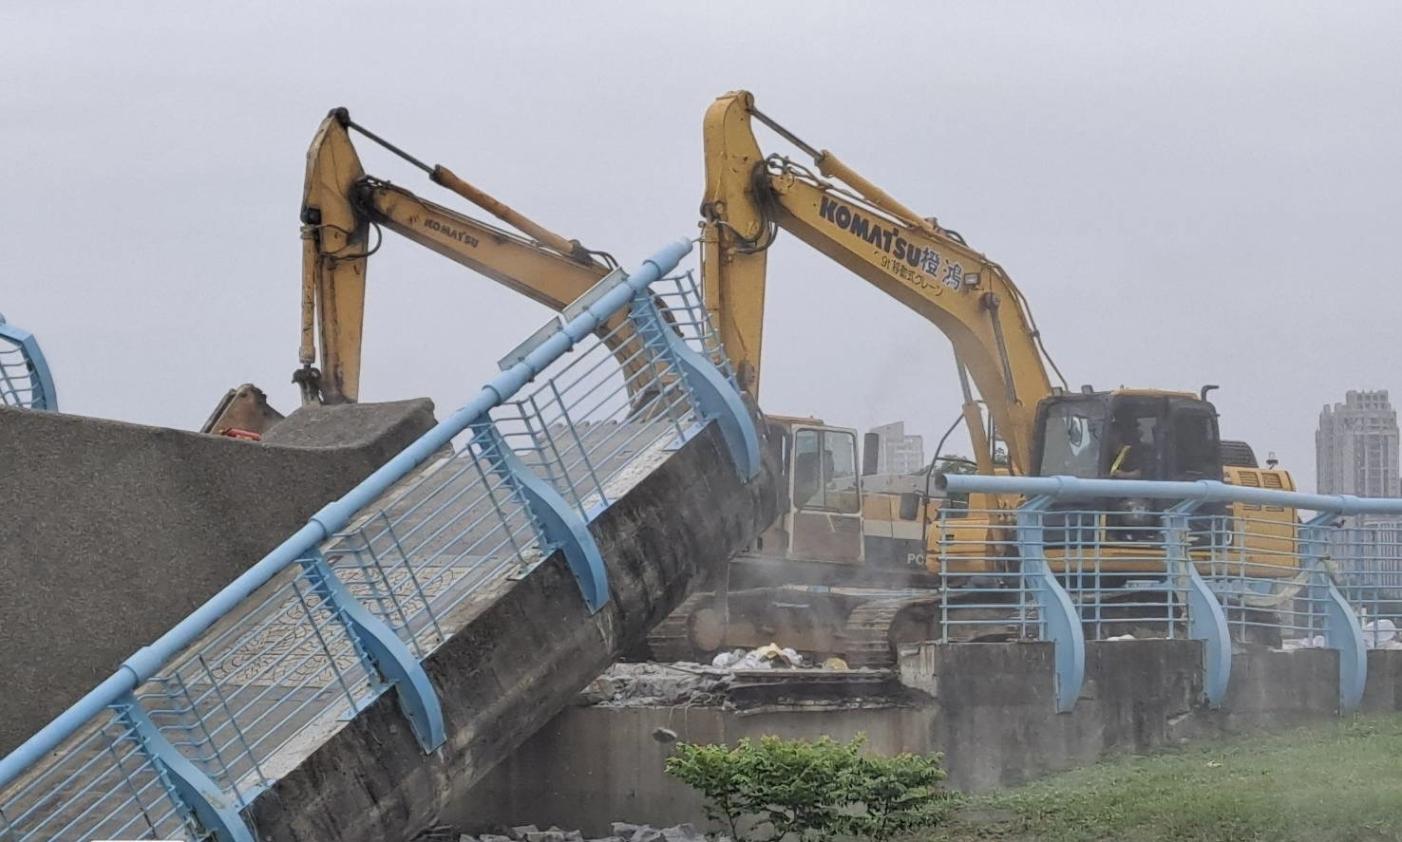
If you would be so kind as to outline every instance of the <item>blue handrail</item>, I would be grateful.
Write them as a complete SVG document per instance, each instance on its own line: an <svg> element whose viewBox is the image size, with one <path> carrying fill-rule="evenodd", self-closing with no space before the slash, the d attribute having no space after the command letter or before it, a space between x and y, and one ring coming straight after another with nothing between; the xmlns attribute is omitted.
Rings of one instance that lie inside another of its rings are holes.
<svg viewBox="0 0 1402 842"><path fill-rule="evenodd" d="M949 474L938 477L938 486L949 492L1015 495L1025 500L1019 507L1019 555L1022 569L1054 550L1062 556L1059 588L1075 590L1083 620L1099 633L1105 626L1100 611L1133 594L1121 581L1128 575L1152 578L1156 546L1163 549L1161 573L1172 591L1182 590L1188 611L1189 635L1206 643L1205 684L1210 703L1221 704L1227 692L1231 660L1230 630L1262 629L1339 652L1340 709L1352 710L1360 703L1367 677L1367 647L1391 642L1402 619L1397 607L1402 590L1389 586L1402 570L1402 499L1317 494L1235 485L1213 480L1182 481L1082 478L1070 476L1030 477ZM1159 501L1158 511L1143 510L1131 522L1125 510L1100 510L1104 499ZM1115 567L1115 560L1101 552L1107 544L1120 553L1139 546L1138 567ZM1139 599L1137 607L1161 609L1160 623L1172 630L1174 601ZM1201 505L1208 503L1247 504L1229 514L1198 515ZM1059 668L1061 686L1077 684L1080 678ZM1074 653L1059 650L1079 644L1058 640L1058 654L1070 663ZM1295 510L1316 512L1307 522L1296 523ZM1052 512L1046 504L1056 501L1071 506ZM1117 523L1119 538L1109 537L1109 523Z"/></svg>
<svg viewBox="0 0 1402 842"><path fill-rule="evenodd" d="M1341 515L1402 513L1402 498L1362 498L1350 495L1326 495L1240 486L1212 480L1202 480L1189 482L1121 479L1089 479L1070 476L1031 477L948 474L937 477L938 487L954 493L1022 494L1029 496L1047 496L1056 499L1091 499L1099 497L1137 497L1162 500L1200 500L1208 502L1240 502L1261 505L1283 506L1316 511L1330 511Z"/></svg>

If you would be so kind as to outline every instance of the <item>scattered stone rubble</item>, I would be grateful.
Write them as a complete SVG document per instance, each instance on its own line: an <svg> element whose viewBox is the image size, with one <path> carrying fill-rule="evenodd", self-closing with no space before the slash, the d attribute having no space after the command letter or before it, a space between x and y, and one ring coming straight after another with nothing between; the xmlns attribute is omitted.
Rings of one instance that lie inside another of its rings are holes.
<svg viewBox="0 0 1402 842"><path fill-rule="evenodd" d="M723 704L734 679L733 672L706 667L696 664L619 663L614 665L588 685L579 695L576 703L581 706L596 705L614 707L695 705L699 706Z"/></svg>
<svg viewBox="0 0 1402 842"><path fill-rule="evenodd" d="M738 649L718 654L709 665L688 662L674 663L617 663L588 685L577 698L576 705L587 706L626 707L631 706L724 705L739 673L785 670L811 673L817 670L846 671L848 665L835 657L819 665L810 664L795 650L770 644L751 650Z"/></svg>
<svg viewBox="0 0 1402 842"><path fill-rule="evenodd" d="M587 840L580 831L566 831L554 826L542 831L533 824L511 828L506 835L488 834L474 835L460 834L456 837L456 842L704 842L705 836L689 823L663 828L615 821L612 825L612 835ZM436 837L421 837L424 841Z"/></svg>

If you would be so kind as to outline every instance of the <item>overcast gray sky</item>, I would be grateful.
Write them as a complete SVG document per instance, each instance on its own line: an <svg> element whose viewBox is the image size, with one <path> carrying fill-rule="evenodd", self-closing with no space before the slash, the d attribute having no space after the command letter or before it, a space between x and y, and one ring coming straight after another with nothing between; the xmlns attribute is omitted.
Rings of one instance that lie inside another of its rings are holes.
<svg viewBox="0 0 1402 842"><path fill-rule="evenodd" d="M807 3L161 3L7 2L0 4L0 141L6 188L0 207L0 312L39 335L51 359L65 411L188 428L198 426L227 386L253 380L284 410L294 408L300 259L297 217L305 149L321 116L336 105L428 160L442 163L550 226L632 263L666 241L694 233L701 182L700 117L713 97L740 86L755 92L759 106L815 145L829 148L908 204L958 230L1006 268L1026 293L1052 353L1073 384L1184 387L1218 382L1224 434L1277 453L1307 489L1314 486L1313 432L1320 407L1350 388L1402 388L1397 341L1402 160L1402 4L1390 3ZM957 414L958 392L948 342L933 328L787 235L771 249L763 406L859 427L903 419L932 439ZM431 395L443 410L458 406L494 368L494 360L547 318L544 309L403 240L390 239L371 263L362 396L369 400ZM419 173L362 145L370 171L442 200Z"/></svg>

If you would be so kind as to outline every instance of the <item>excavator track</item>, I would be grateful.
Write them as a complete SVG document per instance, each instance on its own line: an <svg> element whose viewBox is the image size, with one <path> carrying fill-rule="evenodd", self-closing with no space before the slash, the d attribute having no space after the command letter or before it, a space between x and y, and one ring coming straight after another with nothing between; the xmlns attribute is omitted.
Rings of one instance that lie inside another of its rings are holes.
<svg viewBox="0 0 1402 842"><path fill-rule="evenodd" d="M846 658L849 666L855 668L888 669L895 666L897 654L896 642L892 638L891 632L901 614L910 609L927 605L937 607L942 597L938 592L927 595L890 599L878 599L859 606L849 614L846 626L847 647Z"/></svg>
<svg viewBox="0 0 1402 842"><path fill-rule="evenodd" d="M848 616L845 633L847 641L847 662L854 668L888 669L895 667L900 643L940 639L942 631L938 626L941 608L946 612L952 627L967 633L960 640L1003 640L1016 637L1022 623L1017 615L1016 591L1011 588L997 594L984 590L965 592L955 589L897 598L873 600L854 609ZM923 617L917 611L926 611Z"/></svg>
<svg viewBox="0 0 1402 842"><path fill-rule="evenodd" d="M665 663L695 661L701 655L692 639L691 622L697 611L708 606L714 600L714 594L706 592L691 595L648 634L647 643L653 660Z"/></svg>

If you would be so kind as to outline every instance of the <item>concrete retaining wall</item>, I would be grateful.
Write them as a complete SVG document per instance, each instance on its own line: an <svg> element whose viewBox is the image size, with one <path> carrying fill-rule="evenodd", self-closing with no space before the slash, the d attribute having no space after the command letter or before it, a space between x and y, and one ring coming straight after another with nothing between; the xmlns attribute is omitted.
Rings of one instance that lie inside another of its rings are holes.
<svg viewBox="0 0 1402 842"><path fill-rule="evenodd" d="M525 744L445 816L456 826L484 829L494 825L513 826L530 823L582 829L588 835L608 835L611 821L622 820L664 826L686 821L705 826L700 797L661 772L673 744L657 740L658 729L668 729L687 741L706 743L733 743L741 738L774 735L795 739L813 739L825 735L846 739L863 732L875 752L928 751L935 743L932 717L924 710L901 709L766 713L740 716L717 708L627 708L577 707L564 711Z"/></svg>
<svg viewBox="0 0 1402 842"><path fill-rule="evenodd" d="M1279 728L1334 717L1338 703L1337 656L1330 650L1275 652L1255 649L1236 653L1228 703L1220 710L1205 709L1201 699L1200 645L1194 641L1142 641L1088 642L1086 685L1073 713L1055 714L1050 643L976 644L922 647L903 658L903 680L929 694L917 705L833 712L793 711L746 715L714 707L628 708L576 707L566 710L483 781L451 814L463 828L484 829L494 825L553 824L603 835L615 819L666 825L684 821L705 822L694 793L661 773L670 746L653 739L656 729L667 728L686 741L723 742L766 734L806 739L825 734L841 740L866 732L875 751L944 752L951 787L971 792L1014 784L1042 774L1088 764L1114 753L1145 752L1191 740ZM1399 710L1402 652L1371 652L1368 709Z"/></svg>
<svg viewBox="0 0 1402 842"><path fill-rule="evenodd" d="M6 753L112 672L121 661L174 625L301 525L320 507L343 493L434 424L431 403L421 401L314 408L296 411L259 443L92 418L0 408L0 665L10 691L0 695L0 754Z"/></svg>

